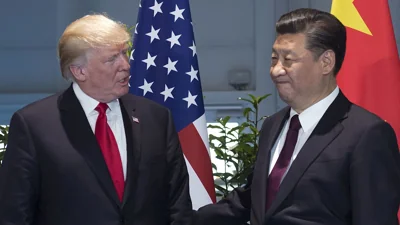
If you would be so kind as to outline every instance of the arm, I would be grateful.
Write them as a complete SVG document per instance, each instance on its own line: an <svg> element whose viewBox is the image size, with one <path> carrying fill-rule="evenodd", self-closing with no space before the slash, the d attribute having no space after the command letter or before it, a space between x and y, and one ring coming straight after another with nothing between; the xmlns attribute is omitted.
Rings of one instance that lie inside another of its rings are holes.
<svg viewBox="0 0 400 225"><path fill-rule="evenodd" d="M352 217L354 225L398 225L397 215L397 211L399 207L400 199L400 162L399 151L394 130L386 123L382 122L365 131L363 135L360 139L353 154L350 170L351 198L353 206L352 210L353 212Z"/></svg>
<svg viewBox="0 0 400 225"><path fill-rule="evenodd" d="M192 204L189 192L189 177L185 161L182 150L180 144L179 138L174 125L172 117L169 111L167 122L167 139L168 137L167 145L168 168L169 196L169 209L170 225L183 225L190 224L190 220L192 219Z"/></svg>
<svg viewBox="0 0 400 225"><path fill-rule="evenodd" d="M193 225L242 225L249 221L250 217L252 201L251 196L254 167L253 165L253 170L247 178L247 184L243 187L237 188L232 191L227 197L221 200L215 204L210 204L202 207L196 211L194 216ZM267 117L263 123L259 136L260 141L266 135L265 130L269 130L265 127L270 127L271 117ZM260 152L259 150L257 153L257 159ZM265 159L260 159L261 162Z"/></svg>
<svg viewBox="0 0 400 225"><path fill-rule="evenodd" d="M252 179L251 174L248 178L248 184L243 188L238 188L233 191L224 199L215 204L211 204L204 206L197 211L192 211L192 207L189 194L189 179L185 162L179 143L178 137L171 129L168 133L174 133L170 137L168 154L174 156L170 164L172 164L172 169L169 169L170 173L170 199L172 200L171 209L171 224L178 225L182 224L201 225L241 225L246 223L250 219L251 195L250 196L251 191L250 187ZM172 117L168 120L172 123ZM189 202L190 208L187 208ZM188 222L192 219L191 223Z"/></svg>
<svg viewBox="0 0 400 225"><path fill-rule="evenodd" d="M251 178L248 178L248 183L245 187L241 188L237 188L230 193L227 197L221 200L215 204L211 204L201 207L195 214L193 225L242 225L249 221L250 217L251 199Z"/></svg>
<svg viewBox="0 0 400 225"><path fill-rule="evenodd" d="M15 113L11 119L9 136L7 148L2 165L0 169L0 225L28 225L32 224L35 216L34 214L37 202L39 182L39 175L35 152L29 130L21 114Z"/></svg>

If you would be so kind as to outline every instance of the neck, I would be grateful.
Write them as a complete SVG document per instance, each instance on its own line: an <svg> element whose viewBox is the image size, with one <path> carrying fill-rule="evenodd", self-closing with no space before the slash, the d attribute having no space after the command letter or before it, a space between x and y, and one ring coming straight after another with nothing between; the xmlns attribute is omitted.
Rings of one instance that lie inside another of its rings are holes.
<svg viewBox="0 0 400 225"><path fill-rule="evenodd" d="M82 91L83 92L90 97L98 101L98 102L107 103L112 102L110 101L116 100L113 97L107 96L100 92L96 91L92 91L91 88L86 88L85 86L78 82L76 82Z"/></svg>
<svg viewBox="0 0 400 225"><path fill-rule="evenodd" d="M309 101L303 102L300 104L289 104L298 114L302 113L305 110L315 104L321 100L325 98L333 92L337 86L336 79L335 80L334 78L329 80L327 85L321 90L320 89L319 94L316 95L315 94L313 98L306 99Z"/></svg>

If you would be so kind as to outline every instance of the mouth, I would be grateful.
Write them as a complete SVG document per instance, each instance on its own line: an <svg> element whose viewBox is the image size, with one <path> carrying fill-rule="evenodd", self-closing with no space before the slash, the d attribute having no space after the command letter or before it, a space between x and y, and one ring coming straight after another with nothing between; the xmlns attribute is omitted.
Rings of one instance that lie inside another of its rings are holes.
<svg viewBox="0 0 400 225"><path fill-rule="evenodd" d="M122 85L127 85L129 83L130 77L131 76L128 76L124 78L119 81L119 83L124 84Z"/></svg>
<svg viewBox="0 0 400 225"><path fill-rule="evenodd" d="M290 83L287 81L281 81L275 80L275 82L274 80L275 84L281 84Z"/></svg>

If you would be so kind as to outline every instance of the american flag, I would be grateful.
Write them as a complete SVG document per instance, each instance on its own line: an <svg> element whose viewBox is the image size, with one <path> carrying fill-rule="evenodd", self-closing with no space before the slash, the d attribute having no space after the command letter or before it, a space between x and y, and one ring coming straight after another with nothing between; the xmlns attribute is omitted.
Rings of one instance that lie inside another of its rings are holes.
<svg viewBox="0 0 400 225"><path fill-rule="evenodd" d="M190 177L190 192L194 210L208 203L215 202L215 191L213 182L211 161L209 155L209 149L205 115L196 48L189 5L188 0L141 0L139 7L138 19L135 28L133 42L133 48L130 58L131 69L130 92L136 95L145 97L155 101L165 106L171 110L176 128L178 132Z"/></svg>

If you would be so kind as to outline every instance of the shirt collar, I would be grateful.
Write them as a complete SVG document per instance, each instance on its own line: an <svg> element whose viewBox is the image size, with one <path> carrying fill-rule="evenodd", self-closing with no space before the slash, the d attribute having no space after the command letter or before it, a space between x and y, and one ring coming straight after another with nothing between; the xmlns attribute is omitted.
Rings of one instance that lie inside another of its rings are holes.
<svg viewBox="0 0 400 225"><path fill-rule="evenodd" d="M291 107L290 114L290 120L294 115L298 114L299 116L299 120L302 128L304 132L307 132L311 130L317 124L324 114L328 108L339 94L339 89L337 85L336 87L328 96L316 103L311 106L299 114L292 108Z"/></svg>
<svg viewBox="0 0 400 225"><path fill-rule="evenodd" d="M77 83L74 82L72 85L74 92L80 103L84 111L87 116L96 111L95 109L99 103L99 101L98 101L84 93ZM118 99L117 99L107 103L107 104L111 112L116 113L120 112L121 111L117 110L119 106L119 102Z"/></svg>

